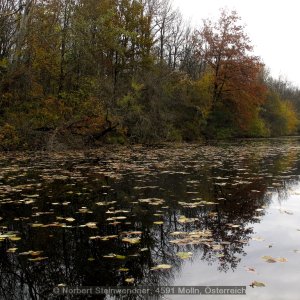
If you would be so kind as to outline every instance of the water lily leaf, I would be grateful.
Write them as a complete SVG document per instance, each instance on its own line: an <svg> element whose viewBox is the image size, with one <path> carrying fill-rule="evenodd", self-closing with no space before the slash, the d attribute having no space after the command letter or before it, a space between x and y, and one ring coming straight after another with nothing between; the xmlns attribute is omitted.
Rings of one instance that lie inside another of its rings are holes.
<svg viewBox="0 0 300 300"><path fill-rule="evenodd" d="M154 267L151 268L151 270L161 270L168 269L172 268L172 266L168 264L162 264L158 265Z"/></svg>
<svg viewBox="0 0 300 300"><path fill-rule="evenodd" d="M265 284L261 282L255 281L253 281L250 286L253 287L265 287Z"/></svg>
<svg viewBox="0 0 300 300"><path fill-rule="evenodd" d="M188 259L192 257L193 253L191 252L179 252L176 254L179 258L184 259Z"/></svg>

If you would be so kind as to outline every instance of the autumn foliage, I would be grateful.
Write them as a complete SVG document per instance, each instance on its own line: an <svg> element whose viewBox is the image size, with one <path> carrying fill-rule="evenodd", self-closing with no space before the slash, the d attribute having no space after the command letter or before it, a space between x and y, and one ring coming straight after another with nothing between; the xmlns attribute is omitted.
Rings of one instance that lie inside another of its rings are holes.
<svg viewBox="0 0 300 300"><path fill-rule="evenodd" d="M0 145L2 149L69 147L100 144L104 142L121 143L131 142L190 141L206 138L218 138L238 136L263 136L293 134L297 132L300 94L298 89L286 84L284 90L280 80L276 81L268 75L261 59L253 54L253 47L237 13L222 10L218 21L205 20L202 27L194 29L186 25L180 13L172 8L171 2L158 0L151 1L121 0L114 1L62 0L41 1L33 0L0 0Z"/></svg>

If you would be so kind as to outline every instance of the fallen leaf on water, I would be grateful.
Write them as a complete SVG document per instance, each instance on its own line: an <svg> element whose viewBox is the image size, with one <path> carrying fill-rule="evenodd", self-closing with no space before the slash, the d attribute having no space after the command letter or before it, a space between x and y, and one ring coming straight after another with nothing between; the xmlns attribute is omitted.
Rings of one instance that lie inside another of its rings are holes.
<svg viewBox="0 0 300 300"><path fill-rule="evenodd" d="M212 245L212 250L216 251L223 250L223 246L221 245L217 245L219 244L215 245Z"/></svg>
<svg viewBox="0 0 300 300"><path fill-rule="evenodd" d="M261 282L255 281L254 281L249 285L252 287L265 287L265 284Z"/></svg>
<svg viewBox="0 0 300 300"><path fill-rule="evenodd" d="M65 220L69 222L74 222L75 220L76 219L70 217L65 219Z"/></svg>
<svg viewBox="0 0 300 300"><path fill-rule="evenodd" d="M154 222L153 223L153 224L160 225L161 225L165 222L161 221L156 221Z"/></svg>
<svg viewBox="0 0 300 300"><path fill-rule="evenodd" d="M187 223L195 222L196 221L200 219L196 218L188 218L184 216L180 216L178 220L178 222L182 224Z"/></svg>
<svg viewBox="0 0 300 300"><path fill-rule="evenodd" d="M276 261L279 262L286 262L289 260L285 258L276 258Z"/></svg>
<svg viewBox="0 0 300 300"><path fill-rule="evenodd" d="M89 222L84 225L89 228L96 229L97 227L96 223L94 222Z"/></svg>
<svg viewBox="0 0 300 300"><path fill-rule="evenodd" d="M47 259L49 257L39 257L35 258L29 258L28 260L33 262L37 262L42 261Z"/></svg>
<svg viewBox="0 0 300 300"><path fill-rule="evenodd" d="M105 258L111 258L122 259L120 260L126 259L126 256L121 255L112 253L111 254L105 255L102 256Z"/></svg>
<svg viewBox="0 0 300 300"><path fill-rule="evenodd" d="M280 257L278 258L274 258L270 256L263 256L262 259L269 263L282 262L286 262L289 261L285 258Z"/></svg>
<svg viewBox="0 0 300 300"><path fill-rule="evenodd" d="M131 238L125 237L127 238L123 238L122 241L128 243L132 244L136 244L140 243L141 239L139 238Z"/></svg>
<svg viewBox="0 0 300 300"><path fill-rule="evenodd" d="M172 268L172 266L167 264L162 264L158 265L154 267L151 268L151 270L159 270L168 269Z"/></svg>
<svg viewBox="0 0 300 300"><path fill-rule="evenodd" d="M192 257L193 253L191 252L179 252L175 255L182 259L188 259Z"/></svg>
<svg viewBox="0 0 300 300"><path fill-rule="evenodd" d="M37 223L35 223L30 226L32 227L41 227L45 224Z"/></svg>
<svg viewBox="0 0 300 300"><path fill-rule="evenodd" d="M276 259L270 256L263 256L262 259L269 263L276 263L277 262Z"/></svg>
<svg viewBox="0 0 300 300"><path fill-rule="evenodd" d="M61 287L65 287L67 285L63 283L61 283L56 286Z"/></svg>
<svg viewBox="0 0 300 300"><path fill-rule="evenodd" d="M126 277L125 282L130 283L134 283L135 279L133 278L127 278Z"/></svg>
<svg viewBox="0 0 300 300"><path fill-rule="evenodd" d="M19 237L13 236L9 238L11 241L16 241L21 240L21 237Z"/></svg>
<svg viewBox="0 0 300 300"><path fill-rule="evenodd" d="M130 270L127 268L119 268L118 270L121 272L126 272Z"/></svg>
<svg viewBox="0 0 300 300"><path fill-rule="evenodd" d="M7 251L7 253L15 253L18 248L9 248Z"/></svg>
<svg viewBox="0 0 300 300"><path fill-rule="evenodd" d="M173 232L169 234L173 236L180 235L184 235L187 233L185 232Z"/></svg>
<svg viewBox="0 0 300 300"><path fill-rule="evenodd" d="M247 272L251 272L256 273L256 270L255 269L250 267L246 267L245 269Z"/></svg>

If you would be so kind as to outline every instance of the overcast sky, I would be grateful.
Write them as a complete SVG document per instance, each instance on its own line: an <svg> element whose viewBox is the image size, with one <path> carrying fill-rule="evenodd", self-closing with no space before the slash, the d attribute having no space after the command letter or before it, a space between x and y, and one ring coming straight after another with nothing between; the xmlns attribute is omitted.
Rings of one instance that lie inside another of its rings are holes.
<svg viewBox="0 0 300 300"><path fill-rule="evenodd" d="M255 54L260 56L265 64L270 69L272 76L276 77L281 76L287 79L300 88L300 0L275 0L277 1L264 0L173 0L174 8L179 8L186 20L191 19L191 24L195 25L202 24L201 20L204 18L216 18L219 14L219 8L227 8L230 10L236 10L241 17L243 22L246 26L246 31L251 39L254 46Z"/></svg>

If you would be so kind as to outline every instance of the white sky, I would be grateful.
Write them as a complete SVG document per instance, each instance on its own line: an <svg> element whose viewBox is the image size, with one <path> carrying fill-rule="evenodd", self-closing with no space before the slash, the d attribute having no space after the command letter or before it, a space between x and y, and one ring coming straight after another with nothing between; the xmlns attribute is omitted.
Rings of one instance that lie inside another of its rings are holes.
<svg viewBox="0 0 300 300"><path fill-rule="evenodd" d="M266 66L270 69L272 76L276 78L281 76L300 88L300 0L197 0L173 0L174 8L178 7L186 20L191 20L191 24L195 26L202 24L202 19L207 18L216 19L219 15L219 8L227 8L230 10L236 10L246 26L246 32L251 39L254 47L255 54L261 57Z"/></svg>

